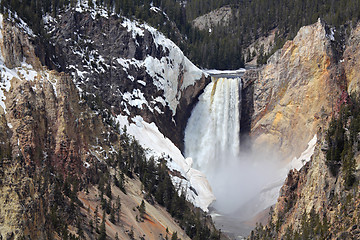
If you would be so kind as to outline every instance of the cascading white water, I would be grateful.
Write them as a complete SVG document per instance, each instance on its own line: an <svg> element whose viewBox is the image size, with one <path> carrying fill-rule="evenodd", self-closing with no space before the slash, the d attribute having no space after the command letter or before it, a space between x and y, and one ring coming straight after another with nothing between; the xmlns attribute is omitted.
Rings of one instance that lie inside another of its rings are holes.
<svg viewBox="0 0 360 240"><path fill-rule="evenodd" d="M231 164L231 161L235 161L240 152L240 116L241 94L241 78L236 78L230 79L224 78L214 79L207 87L204 92L199 98L199 102L194 109L188 122L185 134L185 155L193 158L195 166L194 167L205 173L210 180L220 165ZM225 161L217 161L222 158Z"/></svg>
<svg viewBox="0 0 360 240"><path fill-rule="evenodd" d="M228 214L236 212L240 210L244 216L253 214L258 208L262 210L254 200L267 184L274 181L278 167L273 157L268 154L264 155L260 151L243 153L245 152L240 152L240 131L241 109L241 92L242 88L241 78L212 78L212 82L206 87L203 94L199 97L199 101L193 110L185 131L185 156L193 159L193 167L204 173L208 179L210 183L216 199L214 206L218 211ZM246 205L252 202L258 206L251 206L252 211L248 205ZM249 212L245 213L244 207Z"/></svg>
<svg viewBox="0 0 360 240"><path fill-rule="evenodd" d="M288 165L282 163L274 150L265 146L251 151L241 152L240 147L241 94L242 90L241 78L212 78L212 82L206 87L203 94L199 97L199 101L193 110L185 131L185 156L193 158L193 167L204 173L209 181L216 199L214 204L215 222L219 228L233 234L247 236L252 227L248 226L248 220L261 211L275 203L281 186L288 172L293 166L292 162L298 162L301 168L302 164L297 158ZM316 137L314 137L313 143L309 145L309 149L304 152L307 157L309 152L313 153ZM304 159L301 155L299 159Z"/></svg>
<svg viewBox="0 0 360 240"><path fill-rule="evenodd" d="M194 162L194 168L198 169L206 175L212 187L214 193L222 211L234 211L239 203L237 196L231 194L237 194L236 191L230 192L228 189L236 187L238 179L235 181L229 178L238 175L237 171L244 162L239 161L240 149L240 134L241 100L241 78L212 78L212 82L206 87L203 94L199 97L199 101L193 111L186 128L185 135L185 156L193 158Z"/></svg>

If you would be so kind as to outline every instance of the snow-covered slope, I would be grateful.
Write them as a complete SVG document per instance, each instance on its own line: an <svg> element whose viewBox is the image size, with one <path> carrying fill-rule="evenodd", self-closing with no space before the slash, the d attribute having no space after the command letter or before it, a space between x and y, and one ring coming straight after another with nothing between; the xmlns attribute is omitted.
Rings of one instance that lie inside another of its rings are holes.
<svg viewBox="0 0 360 240"><path fill-rule="evenodd" d="M187 199L205 211L208 211L208 207L215 199L210 186L204 174L192 167L192 159L190 158L185 159L178 148L158 130L157 126L153 123L150 124L145 122L139 115L133 119L133 123L129 123L126 116L119 115L117 119L121 127L127 126L127 132L136 138L144 148L148 149L147 154L148 157L154 156L157 158L163 158L167 159L167 165L171 171L179 172L182 176L176 175L172 175L172 179L173 183L176 187L180 187L178 191L185 191Z"/></svg>
<svg viewBox="0 0 360 240"><path fill-rule="evenodd" d="M151 33L157 47L161 47L163 52L167 53L167 56L164 56L159 59L149 55L142 61L138 61L135 59L128 59L120 58L116 60L124 67L128 69L131 64L138 68L145 67L147 73L153 78L154 83L158 90L163 90L165 99L173 113L173 116L176 112L176 109L179 102L179 90L182 90L189 86L194 84L196 80L201 79L203 72L199 69L185 57L183 53L178 46L168 39L160 32L146 24L140 24L125 18L122 25L127 28L127 31L131 33L134 39L138 36L144 36L145 29ZM182 79L178 79L182 75Z"/></svg>
<svg viewBox="0 0 360 240"><path fill-rule="evenodd" d="M178 46L154 28L145 23L140 24L139 22L111 14L103 8L96 5L90 8L87 1L78 1L73 14L82 14L85 22L82 27L74 29L74 35L62 40L58 34L63 32L57 26L67 20L67 13L60 15L58 20L48 16L44 17L44 22L50 34L53 34L54 43L62 45L73 55L83 63L82 65L70 62L66 67L73 75L79 88L83 91L93 75L106 75L111 71L129 85L138 85L137 91L126 91L121 89L116 93L122 100L121 104L125 109L130 110L129 106L141 109L148 108L151 112L155 111L162 112L154 106L158 104L169 107L174 115L181 96L181 91L190 85L194 85L195 81L201 78L204 73L193 64L184 55ZM83 31L89 22L95 23L114 20L118 22L117 30L102 28L99 37L96 26L94 31ZM163 91L162 95L156 97L146 96L144 89L150 84L154 85L157 91ZM113 42L112 48L120 48L114 51L103 45L109 45L109 40ZM119 42L118 36L123 38L126 34L126 42Z"/></svg>

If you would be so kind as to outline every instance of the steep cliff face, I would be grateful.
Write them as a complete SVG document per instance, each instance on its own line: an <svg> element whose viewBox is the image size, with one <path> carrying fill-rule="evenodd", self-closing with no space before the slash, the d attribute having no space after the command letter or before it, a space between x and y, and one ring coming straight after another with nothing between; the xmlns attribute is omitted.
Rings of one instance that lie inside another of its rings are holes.
<svg viewBox="0 0 360 240"><path fill-rule="evenodd" d="M131 118L137 115L142 116L144 120L150 123L154 121L162 133L173 141L181 149L183 145L183 133L187 119L197 98L206 84L211 80L206 76L186 58L178 47L156 30L146 24L142 24L110 14L104 9L93 9L88 7L87 3L81 2L76 8L68 10L55 20L49 16L45 17L46 26L51 37L50 42L56 46L55 54L61 57L64 70L74 76L77 87L81 90L81 94L86 96L94 94L98 98L116 115L126 115Z"/></svg>
<svg viewBox="0 0 360 240"><path fill-rule="evenodd" d="M347 81L348 85L348 92L351 93L355 92L359 93L359 88L360 84L359 79L359 73L357 69L359 69L360 59L360 50L358 46L360 42L360 25L358 24L352 31L350 36L346 44L346 48L344 52L343 59L340 61L343 63L345 71Z"/></svg>
<svg viewBox="0 0 360 240"><path fill-rule="evenodd" d="M342 169L340 173L335 177L329 170L326 160L327 144L322 136L317 143L316 149L312 157L311 162L307 163L300 171L294 170L290 171L284 185L281 189L279 198L274 208L268 223L265 228L259 227L251 234L250 239L346 239L358 239L360 236L360 232L358 228L360 212L359 191L359 186L356 184L350 188L345 185L345 171ZM359 176L358 171L355 175L358 180ZM357 170L359 166L357 162L356 166Z"/></svg>
<svg viewBox="0 0 360 240"><path fill-rule="evenodd" d="M2 192L0 221L2 222L0 231L2 236L16 239L20 236L27 236L34 240L49 237L50 227L46 227L47 220L46 216L53 200L53 185L47 182L45 175L52 174L65 178L69 176L85 180L97 161L96 154L90 154L96 144L107 148L116 141L116 135L112 135L97 141L94 136L101 136L108 129L103 124L98 114L91 113L88 108L81 102L75 86L70 76L47 70L35 56L34 47L31 43L32 36L12 22L1 18L1 70L2 84L7 87L1 89L2 97L2 134L8 136L2 149L3 156L2 161L2 174L7 177L2 178L1 190ZM86 163L90 168L87 172Z"/></svg>
<svg viewBox="0 0 360 240"><path fill-rule="evenodd" d="M336 184L337 179L332 177L325 163L325 153L321 149L321 140L320 140L312 157L312 161L304 166L299 172L294 170L289 173L284 185L281 190L279 198L274 210L273 222L275 225L277 221L285 223L280 227L280 231L283 235L287 228L292 225L295 229L299 228L305 212L308 213L313 209L322 216L334 216L327 208L329 201L334 194L341 194L340 184Z"/></svg>
<svg viewBox="0 0 360 240"><path fill-rule="evenodd" d="M295 170L290 171L284 184L280 191L280 195L271 215L269 222L264 228L260 226L251 234L250 239L300 239L358 239L360 231L358 230L360 206L359 201L359 187L357 183L359 176L358 130L352 126L357 120L356 109L357 100L356 96L349 99L348 95L357 93L359 86L356 69L359 65L358 50L359 26L354 28L344 47L343 53L330 50L337 44L332 35L327 34L323 25L318 22L314 25L302 28L293 42L298 42L301 35L312 30L312 36L322 36L317 44L317 49L323 54L308 56L308 54L314 52L311 48L301 51L301 55L309 57L303 58L306 63L300 62L299 66L309 66L300 68L298 74L306 77L301 84L294 84L297 92L296 98L303 102L302 106L298 106L295 113L300 113L298 122L287 120L295 123L291 135L285 133L284 138L285 146L294 149L295 141L301 142L308 135L317 134L318 138L315 150L310 161L299 171ZM280 95L280 105L287 98L287 92L280 94L269 90L272 94L264 95L271 101L264 101L265 104L255 105L254 127L259 126L269 115L269 109L279 110L286 109L292 113L288 105L277 107L271 105L273 99ZM343 130L344 147L335 146L342 153L338 159L331 159L330 144L334 144L334 139L329 137L332 130L327 130L329 121L328 116L333 116L344 121L336 120L329 128L333 129L336 127ZM272 113L272 128L282 133L285 128L275 126L286 123L283 112ZM331 161L336 161L338 172L331 171ZM274 59L270 59L269 63L264 69L271 67ZM290 43L286 43L281 53L288 47ZM318 66L309 72L314 63ZM349 173L354 181L349 183ZM275 139L272 134L268 139ZM301 97L304 89L306 95ZM291 136L297 138L292 141ZM315 118L310 118L312 113ZM278 92L282 92L278 86ZM299 100L290 100L294 102ZM287 60L291 63L291 59ZM304 113L305 109L308 113Z"/></svg>
<svg viewBox="0 0 360 240"><path fill-rule="evenodd" d="M79 1L75 7L67 9L56 19L49 16L44 16L44 23L50 37L50 42L54 47L54 54L58 56L60 68L73 77L74 82L82 97L92 108L102 113L103 117L115 119L122 128L125 124L133 133L145 148L156 148L156 156L169 155L177 164L169 163L170 168L176 165L176 170L181 172L184 177L191 167L178 150L183 150L184 130L188 119L199 95L210 81L210 77L195 66L185 57L180 48L155 29L145 23L141 24L135 21L124 18L108 11L101 6L89 7L87 1ZM173 181L190 187L189 182L200 182L206 186L202 187L191 184L195 192L190 189L188 193L192 195L191 199L201 198L203 191L207 195L211 195L206 204L197 205L206 208L214 198L204 176L197 172L197 180L189 176L184 182L180 179ZM149 131L145 135L144 124Z"/></svg>
<svg viewBox="0 0 360 240"><path fill-rule="evenodd" d="M254 92L253 97L254 104L253 109L251 134L254 141L254 148L269 145L275 151L279 151L282 158L289 160L298 155L305 149L307 144L321 126L325 124L329 115L334 109L340 92L345 83L339 74L341 70L336 64L337 57L333 47L331 32L320 20L315 24L301 28L294 40L287 42L282 49L275 53L264 67L259 70L249 71L245 74L245 81L253 81ZM251 74L256 76L249 77Z"/></svg>

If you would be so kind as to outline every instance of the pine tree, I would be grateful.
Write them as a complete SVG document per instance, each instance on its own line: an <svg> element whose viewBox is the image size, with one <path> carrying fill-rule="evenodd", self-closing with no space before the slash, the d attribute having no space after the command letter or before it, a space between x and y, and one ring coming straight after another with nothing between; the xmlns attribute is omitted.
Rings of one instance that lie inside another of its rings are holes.
<svg viewBox="0 0 360 240"><path fill-rule="evenodd" d="M98 217L98 207L97 205L94 213L95 228L97 232L98 226L98 222L99 224L98 220L99 222Z"/></svg>
<svg viewBox="0 0 360 240"><path fill-rule="evenodd" d="M116 223L115 218L115 212L114 205L110 212L110 221L115 224Z"/></svg>
<svg viewBox="0 0 360 240"><path fill-rule="evenodd" d="M178 232L173 232L171 240L178 240L177 233Z"/></svg>
<svg viewBox="0 0 360 240"><path fill-rule="evenodd" d="M138 206L139 213L140 211L140 216L143 218L146 211L145 207L145 203L143 199L139 207Z"/></svg>
<svg viewBox="0 0 360 240"><path fill-rule="evenodd" d="M103 216L99 231L99 240L106 240L106 228L105 224L106 218L105 220L106 216L106 212L104 210L103 215Z"/></svg>
<svg viewBox="0 0 360 240"><path fill-rule="evenodd" d="M112 197L111 184L110 181L107 185L106 190L105 189L106 195L110 198L108 199L112 199Z"/></svg>
<svg viewBox="0 0 360 240"><path fill-rule="evenodd" d="M119 195L118 196L116 202L116 208L117 218L117 222L120 222L120 217L121 207L121 203Z"/></svg>

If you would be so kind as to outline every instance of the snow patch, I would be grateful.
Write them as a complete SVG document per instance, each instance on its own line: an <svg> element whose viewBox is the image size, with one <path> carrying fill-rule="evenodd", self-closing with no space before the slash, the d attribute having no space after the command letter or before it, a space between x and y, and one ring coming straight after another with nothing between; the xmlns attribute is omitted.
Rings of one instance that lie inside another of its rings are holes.
<svg viewBox="0 0 360 240"><path fill-rule="evenodd" d="M327 36L326 37L332 41L335 41L335 34L336 30L333 26L333 28L330 28L330 33L325 35Z"/></svg>
<svg viewBox="0 0 360 240"><path fill-rule="evenodd" d="M83 165L87 170L90 166L90 164L88 162L84 161Z"/></svg>
<svg viewBox="0 0 360 240"><path fill-rule="evenodd" d="M127 31L132 33L132 38L135 39L136 39L137 36L144 36L144 24L142 25L138 25L137 22L131 20L126 18L123 22L122 25L124 28L127 28Z"/></svg>
<svg viewBox="0 0 360 240"><path fill-rule="evenodd" d="M180 184L182 188L186 188L187 199L192 202L195 206L199 207L205 211L208 211L208 207L215 199L210 186L205 176L199 171L192 168L192 159L185 159L178 148L167 138L159 131L155 123L146 123L139 115L133 118L134 123L129 123L126 116L118 115L116 120L120 125L122 127L127 125L127 132L136 138L143 147L149 149L147 153L147 157L154 156L158 158L165 156L169 156L171 160L166 161L169 169L178 171L188 180L180 179L177 177L172 177L173 184L176 186ZM196 193L189 188L191 187L196 190Z"/></svg>
<svg viewBox="0 0 360 240"><path fill-rule="evenodd" d="M217 69L204 70L204 72L210 75L240 75L246 72L246 69L242 68L235 70L215 70Z"/></svg>
<svg viewBox="0 0 360 240"><path fill-rule="evenodd" d="M148 105L148 103L145 98L143 93L138 89L134 89L132 93L126 92L123 95L123 99L129 103L132 106L136 107L140 109L144 109L143 108L144 103L147 107Z"/></svg>
<svg viewBox="0 0 360 240"><path fill-rule="evenodd" d="M76 5L75 10L76 11L80 13L85 12L90 12L92 18L95 19L96 19L97 16L102 16L100 17L108 18L111 13L100 4L101 5L97 5L97 1L92 1L93 5L91 8L88 3L90 1L86 0L79 0Z"/></svg>
<svg viewBox="0 0 360 240"><path fill-rule="evenodd" d="M137 80L138 83L144 86L146 86L146 82L145 82L141 80Z"/></svg>
<svg viewBox="0 0 360 240"><path fill-rule="evenodd" d="M299 171L306 163L310 161L315 149L316 144L317 140L317 135L315 134L308 144L308 145L307 149L303 152L302 153L299 158L293 158L293 160L289 163L287 167L288 171L292 169L295 169Z"/></svg>
<svg viewBox="0 0 360 240"><path fill-rule="evenodd" d="M161 12L161 10L157 7L152 6L151 8L150 6L150 10L155 12L156 13Z"/></svg>
<svg viewBox="0 0 360 240"><path fill-rule="evenodd" d="M186 57L178 46L169 39L168 39L161 33L154 28L146 24L139 24L138 22L127 19L124 19L122 26L128 29L126 30L132 33L132 37L136 40L136 36L144 36L144 31L145 29L151 33L157 47L162 47L164 51L168 51L169 55L160 59L155 58L151 56L147 56L144 61L133 59L126 59L118 58L117 62L122 66L125 71L132 65L138 68L145 67L148 74L154 79L154 83L158 90L164 90L165 99L173 113L175 115L179 99L177 99L178 89L182 90L189 86L194 84L196 80L200 79L203 75L207 76L208 75L198 68Z"/></svg>

